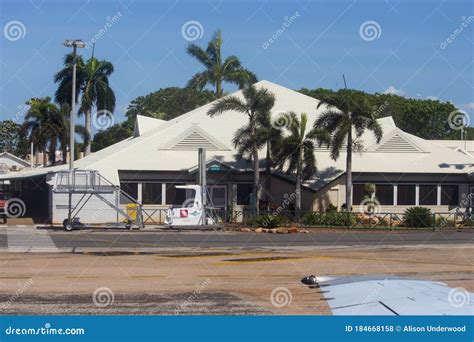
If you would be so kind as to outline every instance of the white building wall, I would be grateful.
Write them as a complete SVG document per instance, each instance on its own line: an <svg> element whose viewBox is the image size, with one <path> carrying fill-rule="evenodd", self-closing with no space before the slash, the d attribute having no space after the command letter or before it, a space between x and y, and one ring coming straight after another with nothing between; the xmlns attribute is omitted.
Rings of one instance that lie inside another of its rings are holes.
<svg viewBox="0 0 474 342"><path fill-rule="evenodd" d="M113 223L117 222L117 212L95 195L92 195L86 204L80 211L77 217L79 217L81 222L89 224L94 224ZM56 193L52 192L52 200L53 224L62 224L63 220L68 217L68 193ZM118 197L118 193L113 193L109 194L100 194L112 203L117 203ZM73 206L75 206L83 195L81 194L74 194L72 197ZM123 221L124 217L123 215L119 215L119 222ZM90 195L86 195L87 198Z"/></svg>

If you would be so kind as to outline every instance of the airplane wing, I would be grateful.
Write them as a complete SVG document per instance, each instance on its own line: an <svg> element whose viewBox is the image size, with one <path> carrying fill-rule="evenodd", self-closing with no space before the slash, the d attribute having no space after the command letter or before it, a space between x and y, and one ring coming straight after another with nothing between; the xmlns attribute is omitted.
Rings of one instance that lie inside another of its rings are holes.
<svg viewBox="0 0 474 342"><path fill-rule="evenodd" d="M328 303L334 315L474 315L474 294L462 288L450 288L444 283L414 279L386 276L341 277L337 278L312 276L302 279L303 283L320 289ZM304 280L313 277L312 285Z"/></svg>

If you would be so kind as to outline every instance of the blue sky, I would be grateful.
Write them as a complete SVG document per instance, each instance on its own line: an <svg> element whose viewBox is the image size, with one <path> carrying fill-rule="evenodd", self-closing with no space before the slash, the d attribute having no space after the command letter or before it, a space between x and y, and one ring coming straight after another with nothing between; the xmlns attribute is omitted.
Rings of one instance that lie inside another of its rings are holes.
<svg viewBox="0 0 474 342"><path fill-rule="evenodd" d="M96 57L110 61L116 66L111 81L117 97L116 121L122 121L129 102L138 96L145 95L162 87L183 86L190 77L202 68L184 52L189 39L198 38L192 42L205 46L214 31L221 28L224 38L224 55L237 54L245 66L255 72L259 79L265 79L294 89L319 87L337 89L343 86L342 73L346 75L349 87L371 92L394 92L413 98L436 98L450 101L474 116L474 48L474 1L312 1L304 0L254 1L206 0L200 1L100 0L0 0L0 22L3 34L0 38L0 109L1 119L21 117L23 103L31 97L52 96L55 90L53 75L60 69L63 55L69 51L61 45L65 38L80 38L87 42L97 34ZM198 37L182 35L182 26L191 21L198 31ZM103 35L98 32L110 21L114 21ZM81 51L87 58L92 51L85 49ZM227 86L226 91L235 89ZM451 43L445 40L451 36Z"/></svg>

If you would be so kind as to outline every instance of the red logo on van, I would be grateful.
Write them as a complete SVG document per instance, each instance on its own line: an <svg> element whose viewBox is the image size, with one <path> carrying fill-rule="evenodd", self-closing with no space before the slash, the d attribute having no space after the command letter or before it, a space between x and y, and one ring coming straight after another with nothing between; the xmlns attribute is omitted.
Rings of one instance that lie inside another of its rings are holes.
<svg viewBox="0 0 474 342"><path fill-rule="evenodd" d="M180 209L180 218L187 218L188 216L188 210L186 209Z"/></svg>

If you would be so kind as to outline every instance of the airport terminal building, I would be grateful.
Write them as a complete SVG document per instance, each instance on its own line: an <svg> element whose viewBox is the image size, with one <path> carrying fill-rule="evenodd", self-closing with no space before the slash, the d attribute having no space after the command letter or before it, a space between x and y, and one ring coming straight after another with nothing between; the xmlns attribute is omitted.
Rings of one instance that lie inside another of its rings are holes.
<svg viewBox="0 0 474 342"><path fill-rule="evenodd" d="M165 121L138 115L133 136L74 162L77 169L96 170L111 183L119 186L127 193L141 203L147 211L145 223L161 223L164 218L162 209L183 203L187 197L186 191L174 187L178 185L198 183L198 159L197 148L206 148L207 178L208 187L213 206L221 208L226 212L250 210L253 175L252 163L247 160L237 160L232 140L235 131L246 123L247 117L241 113L231 111L211 118L207 114L212 102L169 121ZM377 191L376 195L382 206L381 212L402 212L408 207L419 205L431 208L433 212L447 212L457 208L471 206L469 193L474 192L474 178L471 170L474 159L466 145L462 148L455 142L433 141L425 140L400 130L390 116L379 120L384 132L383 139L377 144L370 131L362 136L363 152L353 154L353 205L359 205L364 195L364 185L368 182L375 183ZM66 216L67 195L54 193L52 189L56 172L68 169L68 164L1 175L3 181L8 180L11 191L25 202L27 209L27 216L60 224ZM342 208L345 201L345 152L341 150L340 159L333 161L328 150L325 146L314 149L318 172L314 178L305 182L302 194L302 210L307 211L325 210L330 204ZM319 100L267 81L260 81L255 86L266 88L277 96L273 112L291 111L308 114L309 126L313 123L323 109L317 109ZM294 177L272 171L270 178L270 193L263 196L269 203L279 206L294 190ZM91 223L101 223L110 221L114 213L104 207L100 201L91 200L83 209L80 218ZM265 148L260 151L261 180L265 179ZM108 194L110 200L124 207L126 203L118 193ZM242 96L238 90L233 95Z"/></svg>

